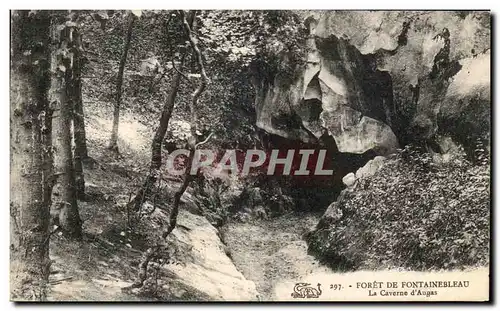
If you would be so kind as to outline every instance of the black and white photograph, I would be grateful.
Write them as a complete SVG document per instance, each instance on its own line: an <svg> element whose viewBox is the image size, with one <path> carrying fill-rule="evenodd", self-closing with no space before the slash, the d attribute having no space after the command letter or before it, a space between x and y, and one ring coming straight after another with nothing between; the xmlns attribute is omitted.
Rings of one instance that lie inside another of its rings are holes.
<svg viewBox="0 0 500 311"><path fill-rule="evenodd" d="M10 55L9 90L10 166L9 267L10 300L16 302L357 302L490 301L492 108L492 13L487 10L215 10L195 9L10 10Z"/></svg>

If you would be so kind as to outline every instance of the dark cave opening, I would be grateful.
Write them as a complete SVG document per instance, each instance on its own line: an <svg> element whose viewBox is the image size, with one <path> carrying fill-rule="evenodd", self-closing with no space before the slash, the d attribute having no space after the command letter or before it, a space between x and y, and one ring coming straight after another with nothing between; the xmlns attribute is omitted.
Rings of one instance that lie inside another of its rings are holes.
<svg viewBox="0 0 500 311"><path fill-rule="evenodd" d="M283 165L277 165L275 174L271 175L263 174L259 175L259 180L257 184L263 189L275 188L279 187L281 192L290 196L293 200L295 205L294 210L299 212L314 211L318 211L323 212L330 204L336 200L341 191L346 187L341 180L345 175L351 172L356 172L357 169L363 166L377 155L372 149L362 154L343 153L338 151L334 138L326 133L318 139L318 143L305 143L299 140L290 139L268 133L266 131L259 129L259 136L263 142L264 149L268 154L275 149L279 150L279 157L284 158L289 150L294 150L295 154L290 175L283 175ZM293 174L299 168L301 159L298 151L306 149L314 150L314 154L309 159L307 169L311 171L310 175L305 176ZM317 154L323 149L326 154L322 168L326 170L333 170L333 174L320 176L314 174L318 159ZM265 170L267 169L268 161L261 167Z"/></svg>

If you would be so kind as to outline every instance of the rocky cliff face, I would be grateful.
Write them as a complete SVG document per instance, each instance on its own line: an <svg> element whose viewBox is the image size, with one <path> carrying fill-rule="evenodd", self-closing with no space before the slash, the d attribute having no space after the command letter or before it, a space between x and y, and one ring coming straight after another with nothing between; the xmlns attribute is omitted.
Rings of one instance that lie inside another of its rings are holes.
<svg viewBox="0 0 500 311"><path fill-rule="evenodd" d="M258 84L256 100L257 126L269 133L310 143L318 142L325 133L333 137L339 152L359 154L372 151L380 155L390 154L401 145L411 142L418 142L433 145L440 153L439 137L448 136L471 151L478 138L489 143L490 121L490 18L489 12L368 12L333 11L329 12L308 12L305 16L311 33L307 41L307 61L291 83L283 83L282 76L276 75Z"/></svg>
<svg viewBox="0 0 500 311"><path fill-rule="evenodd" d="M272 134L279 135L289 139L298 139L308 143L318 141L326 132L333 137L340 152L361 154L369 150L384 154L392 152L398 145L398 140L389 126L394 113L391 86L391 77L385 73L375 69L375 64L372 57L363 55L345 40L332 35L327 38L316 37L312 34L307 41L307 62L291 84L282 83L279 75L265 85L261 85L256 101L257 113L257 126Z"/></svg>

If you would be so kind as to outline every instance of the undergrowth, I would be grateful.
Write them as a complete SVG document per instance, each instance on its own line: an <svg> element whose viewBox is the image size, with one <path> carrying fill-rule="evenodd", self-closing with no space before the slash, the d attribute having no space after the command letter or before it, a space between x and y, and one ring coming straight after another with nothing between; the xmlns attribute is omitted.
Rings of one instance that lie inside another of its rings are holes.
<svg viewBox="0 0 500 311"><path fill-rule="evenodd" d="M490 208L490 165L484 162L475 166L461 155L446 163L435 164L428 153L420 152L414 148L407 148L387 161L374 176L358 180L354 186L343 191L336 202L327 211L315 230L308 235L309 251L316 255L332 267L342 270L392 268L396 267L417 270L432 269L450 269L487 264L489 259Z"/></svg>

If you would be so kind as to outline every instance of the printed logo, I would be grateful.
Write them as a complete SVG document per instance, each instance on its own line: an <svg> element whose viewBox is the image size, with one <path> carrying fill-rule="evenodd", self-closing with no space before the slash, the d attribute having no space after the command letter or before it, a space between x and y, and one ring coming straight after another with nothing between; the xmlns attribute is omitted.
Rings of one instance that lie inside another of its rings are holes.
<svg viewBox="0 0 500 311"><path fill-rule="evenodd" d="M294 298L318 298L322 294L321 285L320 283L317 284L317 288L312 287L310 283L296 283L294 287L294 292L290 295Z"/></svg>

